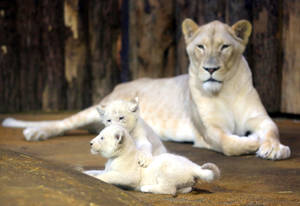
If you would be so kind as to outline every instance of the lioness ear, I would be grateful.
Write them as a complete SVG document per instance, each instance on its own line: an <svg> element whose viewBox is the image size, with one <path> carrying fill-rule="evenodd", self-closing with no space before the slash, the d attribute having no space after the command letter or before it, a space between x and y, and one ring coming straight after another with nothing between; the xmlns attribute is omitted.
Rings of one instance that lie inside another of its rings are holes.
<svg viewBox="0 0 300 206"><path fill-rule="evenodd" d="M184 35L186 41L188 41L198 29L200 27L191 19L188 18L184 20L182 24L182 31Z"/></svg>
<svg viewBox="0 0 300 206"><path fill-rule="evenodd" d="M232 26L232 28L235 34L238 38L242 39L244 44L247 44L248 42L248 40L252 30L252 26L250 22L246 20L241 20L237 22Z"/></svg>
<svg viewBox="0 0 300 206"><path fill-rule="evenodd" d="M97 107L96 108L99 114L101 119L103 119L105 112L105 108L104 110L105 106L103 105L101 105Z"/></svg>
<svg viewBox="0 0 300 206"><path fill-rule="evenodd" d="M134 99L130 101L131 103L129 110L132 112L136 112L138 109L139 102L138 97L135 97Z"/></svg>

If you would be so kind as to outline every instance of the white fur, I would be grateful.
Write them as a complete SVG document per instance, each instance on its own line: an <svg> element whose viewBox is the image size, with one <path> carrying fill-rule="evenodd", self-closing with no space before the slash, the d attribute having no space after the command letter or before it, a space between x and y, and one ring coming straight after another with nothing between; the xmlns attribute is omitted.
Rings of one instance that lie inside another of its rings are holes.
<svg viewBox="0 0 300 206"><path fill-rule="evenodd" d="M140 167L137 163L140 153L137 149L133 140L129 133L122 127L118 125L112 125L103 129L98 136L91 141L91 151L94 153L99 153L108 158L108 162L106 163L105 170L100 172L86 171L84 173L88 174L108 183L125 187L144 192L149 192L159 194L168 194L185 193L190 192L197 179L210 182L219 177L220 173L218 168L214 164L210 163L204 164L203 168L184 157L177 155L166 153L160 155L154 156L147 168Z"/></svg>
<svg viewBox="0 0 300 206"><path fill-rule="evenodd" d="M170 78L156 79L145 78L117 85L113 91L99 103L106 104L117 99L131 99L138 94L140 101L140 114L143 119L162 139L176 141L193 141L196 147L211 149L229 156L255 153L261 158L274 160L290 158L290 147L280 144L278 128L268 115L253 85L251 71L246 60L242 55L251 33L251 25L247 20L242 20L231 26L222 23L218 21L214 21L200 27L190 19L186 19L182 25L183 31L187 46L186 47L190 62L188 74ZM85 128L95 132L101 126L95 107L91 107L63 120L38 123L26 122L18 122L10 120L4 120L3 125L8 126L30 128L25 130L24 134L27 140L39 140L62 134L67 131L78 128ZM220 68L212 74L204 68L216 68ZM245 135L248 130L253 134L250 138ZM225 45L229 46L225 49L221 49ZM204 46L200 50L199 45Z"/></svg>
<svg viewBox="0 0 300 206"><path fill-rule="evenodd" d="M155 133L144 121L139 115L138 98L136 98L130 101L121 100L117 100L113 101L106 106L102 106L97 108L101 119L104 125L107 126L114 124L118 124L127 129L133 138L138 149L141 153L139 156L139 164L144 167L147 167L151 160L153 155L157 155L168 152L167 151L160 139Z"/></svg>

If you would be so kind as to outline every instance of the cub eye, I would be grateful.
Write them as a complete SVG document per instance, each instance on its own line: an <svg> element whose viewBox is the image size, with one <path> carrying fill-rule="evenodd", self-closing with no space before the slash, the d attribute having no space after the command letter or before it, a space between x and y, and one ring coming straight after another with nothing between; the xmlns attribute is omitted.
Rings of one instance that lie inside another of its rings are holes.
<svg viewBox="0 0 300 206"><path fill-rule="evenodd" d="M119 120L123 120L124 118L124 116L120 116L119 119Z"/></svg>
<svg viewBox="0 0 300 206"><path fill-rule="evenodd" d="M99 138L102 140L105 138L103 136Z"/></svg>
<svg viewBox="0 0 300 206"><path fill-rule="evenodd" d="M112 121L109 119L106 121L109 123Z"/></svg>
<svg viewBox="0 0 300 206"><path fill-rule="evenodd" d="M204 45L197 45L197 47L203 50L204 50Z"/></svg>
<svg viewBox="0 0 300 206"><path fill-rule="evenodd" d="M231 46L227 44L224 44L223 46L222 44L221 51Z"/></svg>

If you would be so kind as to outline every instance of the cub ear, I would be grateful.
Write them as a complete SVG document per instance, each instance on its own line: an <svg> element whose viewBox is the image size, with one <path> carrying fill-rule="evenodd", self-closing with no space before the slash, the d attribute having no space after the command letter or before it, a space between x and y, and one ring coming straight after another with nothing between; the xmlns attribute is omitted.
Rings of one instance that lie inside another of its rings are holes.
<svg viewBox="0 0 300 206"><path fill-rule="evenodd" d="M252 27L251 23L249 21L245 20L241 20L237 22L232 26L232 30L233 29L235 35L239 38L242 39L243 43L246 44L248 43L249 36L251 35Z"/></svg>
<svg viewBox="0 0 300 206"><path fill-rule="evenodd" d="M138 110L139 104L139 100L137 96L129 102L131 103L130 106L129 110L132 112L136 112Z"/></svg>
<svg viewBox="0 0 300 206"><path fill-rule="evenodd" d="M101 120L103 119L105 112L105 106L103 105L99 105L101 106L97 106L96 108L100 116Z"/></svg>
<svg viewBox="0 0 300 206"><path fill-rule="evenodd" d="M199 26L191 19L188 18L184 20L182 24L182 31L184 35L186 42L192 37L194 33L198 30Z"/></svg>
<svg viewBox="0 0 300 206"><path fill-rule="evenodd" d="M116 139L118 144L122 144L123 140L125 135L123 131L118 131L115 135L115 139Z"/></svg>

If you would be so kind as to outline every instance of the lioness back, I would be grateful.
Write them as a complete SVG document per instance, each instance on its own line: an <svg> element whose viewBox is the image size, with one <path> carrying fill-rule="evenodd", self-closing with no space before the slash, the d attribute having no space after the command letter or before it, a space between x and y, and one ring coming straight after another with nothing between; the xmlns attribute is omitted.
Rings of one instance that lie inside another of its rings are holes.
<svg viewBox="0 0 300 206"><path fill-rule="evenodd" d="M165 78L157 79L145 78L126 83L121 84L115 87L115 88L111 94L101 101L101 104L105 104L116 99L125 99L129 100L138 95L140 102L140 115L162 139L166 140L172 137L172 140L179 141L193 141L194 135L190 126L191 126L189 110L189 100L188 75L186 74L171 78Z"/></svg>

